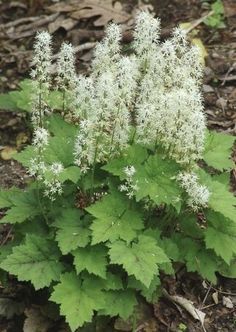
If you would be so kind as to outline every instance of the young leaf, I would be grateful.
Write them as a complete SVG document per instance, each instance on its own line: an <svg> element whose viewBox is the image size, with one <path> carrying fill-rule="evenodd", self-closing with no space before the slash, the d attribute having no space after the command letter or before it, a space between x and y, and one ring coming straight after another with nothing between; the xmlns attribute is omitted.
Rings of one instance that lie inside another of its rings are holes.
<svg viewBox="0 0 236 332"><path fill-rule="evenodd" d="M81 220L81 215L78 209L72 208L74 209L64 209L61 216L59 217L53 225L58 228L56 235L56 239L59 247L63 254L67 254L72 251L80 247L85 247L89 243L90 237L91 232L86 224L86 221Z"/></svg>
<svg viewBox="0 0 236 332"><path fill-rule="evenodd" d="M89 277L83 280L74 273L72 272L70 273L65 273L63 276L62 274L60 283L55 286L52 294L50 300L60 305L60 311L61 315L65 316L66 320L70 327L73 332L78 328L82 326L86 322L91 322L93 315L93 311L101 309L104 307L104 297L103 293L93 278Z"/></svg>
<svg viewBox="0 0 236 332"><path fill-rule="evenodd" d="M228 135L211 131L210 133L208 130L207 134L206 145L204 154L203 158L209 166L211 166L215 168L216 169L223 171L224 169L233 168L234 164L230 157L234 141L235 141L235 137Z"/></svg>
<svg viewBox="0 0 236 332"><path fill-rule="evenodd" d="M74 264L77 274L86 269L88 272L101 277L105 279L106 277L106 271L107 261L106 257L107 255L107 251L105 247L101 245L96 245L98 246L91 246L84 248L79 248L75 251L73 252L74 260Z"/></svg>
<svg viewBox="0 0 236 332"><path fill-rule="evenodd" d="M86 210L96 218L93 222L91 226L92 234L92 244L96 244L102 242L104 242L108 240L112 242L120 238L128 242L135 238L137 234L137 231L143 229L143 224L140 213L138 212L137 208L129 208L126 197L117 191L118 192L113 191L112 193L106 196L100 201L96 203L88 208Z"/></svg>
<svg viewBox="0 0 236 332"><path fill-rule="evenodd" d="M134 291L130 289L126 290L114 290L108 291L104 293L105 296L106 306L103 310L99 311L99 314L104 315L115 316L119 315L122 319L126 320L127 319L133 314L134 308L134 307L137 303L136 297Z"/></svg>
<svg viewBox="0 0 236 332"><path fill-rule="evenodd" d="M59 280L61 272L63 271L63 265L59 261L60 255L59 251L54 243L41 237L33 235L27 235L26 238L25 244L22 244L13 248L12 253L1 263L0 267L5 270L12 274L16 275L20 281L30 281L34 285L35 289L39 289L50 285L52 281L56 281Z"/></svg>
<svg viewBox="0 0 236 332"><path fill-rule="evenodd" d="M158 272L158 264L170 262L168 258L160 247L157 246L156 241L152 238L141 234L138 238L138 242L128 246L124 241L117 241L110 245L109 255L112 263L122 265L129 275L134 275L136 279L140 281L147 287L149 287L153 278Z"/></svg>
<svg viewBox="0 0 236 332"><path fill-rule="evenodd" d="M161 156L156 155L150 157L143 167L138 169L134 177L138 182L139 189L135 195L138 201L145 197L149 197L157 204L165 203L170 204L174 206L178 205L180 199L181 191L179 186L174 178L177 174L179 170L178 165L174 161L161 159Z"/></svg>

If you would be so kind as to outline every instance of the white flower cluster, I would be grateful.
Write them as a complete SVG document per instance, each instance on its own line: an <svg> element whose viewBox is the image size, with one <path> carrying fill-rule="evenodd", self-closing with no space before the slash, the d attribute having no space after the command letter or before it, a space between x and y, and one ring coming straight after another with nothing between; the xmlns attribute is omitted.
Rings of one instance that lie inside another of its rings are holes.
<svg viewBox="0 0 236 332"><path fill-rule="evenodd" d="M62 185L58 177L64 169L63 165L62 164L58 162L54 162L48 169L48 172L51 174L50 179L44 179L44 181L43 182L46 188L44 192L44 195L48 197L53 201L55 200L56 195L61 195L62 193Z"/></svg>
<svg viewBox="0 0 236 332"><path fill-rule="evenodd" d="M121 56L119 52L120 29L116 24L111 24L107 30L107 36L102 43L98 44L95 53L96 56L93 62L93 74L88 78L80 76L77 87L78 108L77 115L80 118L79 131L75 146L75 159L77 164L85 171L96 162L101 162L120 153L127 145L130 136L131 110L137 84L138 69L135 57L127 57Z"/></svg>
<svg viewBox="0 0 236 332"><path fill-rule="evenodd" d="M47 111L47 102L46 102L49 91L50 84L51 80L51 58L52 60L51 42L52 42L50 34L47 32L41 32L36 34L36 41L34 45L34 53L33 62L34 68L31 72L32 82L33 87L32 110L32 120L34 124L41 127L44 115Z"/></svg>
<svg viewBox="0 0 236 332"><path fill-rule="evenodd" d="M137 141L146 144L161 144L165 147L168 154L178 162L185 164L200 158L202 153L204 144L205 120L199 83L202 73L198 49L194 46L189 46L186 39L185 34L182 30L178 28L174 30L172 38L159 45L154 38L150 38L150 45L142 59L146 56L146 70L141 81L141 86L136 105L137 117Z"/></svg>
<svg viewBox="0 0 236 332"><path fill-rule="evenodd" d="M136 126L134 141L150 146L162 145L170 157L183 164L188 164L200 158L202 153L204 144L205 120L200 89L200 81L202 74L198 47L190 46L183 31L178 28L173 31L173 36L168 40L162 43L159 42L160 28L160 22L144 11L137 16L134 34L133 53L130 57L121 56L120 51L121 32L119 26L112 24L108 27L105 38L96 48L90 78L80 76L77 86L77 103L78 107L77 116L81 119L80 128L75 147L75 156L76 162L85 171L96 162L102 162L114 156L127 146L130 136L132 126Z"/></svg>
<svg viewBox="0 0 236 332"><path fill-rule="evenodd" d="M119 188L121 192L126 192L126 194L130 200L133 196L134 196L136 191L139 189L138 186L138 180L134 181L133 177L136 171L134 166L128 166L124 168L124 172L126 176L126 180L124 184L121 184Z"/></svg>
<svg viewBox="0 0 236 332"><path fill-rule="evenodd" d="M63 94L63 110L68 112L79 123L77 136L74 149L75 163L81 167L82 173L94 167L96 163L101 163L120 154L128 145L129 141L153 147L160 145L164 148L168 156L183 164L190 164L201 157L204 144L205 123L200 86L202 71L198 49L188 43L184 32L177 27L173 32L173 36L164 42L160 42L160 21L144 11L137 16L134 32L134 40L131 55L127 56L122 56L120 44L122 34L119 26L113 23L108 26L105 38L96 46L91 76L76 75L74 50L70 44L63 43L57 63L57 76L56 81L58 88ZM40 130L43 136L43 124L42 118L46 109L44 98L50 85L51 38L48 33L42 31L36 38L34 63L36 67L32 74L37 86L38 96L35 100L35 106L34 115L36 126L41 128L33 139L33 144L43 149L47 142L46 136L40 137ZM127 183L130 188L132 178L128 176ZM66 103L68 95L71 103Z"/></svg>
<svg viewBox="0 0 236 332"><path fill-rule="evenodd" d="M195 211L197 211L201 208L203 208L207 207L208 201L209 201L210 193L207 187L198 183L198 176L194 173L183 172L178 175L177 179L180 183L181 187L185 190L189 197L187 201L188 205Z"/></svg>
<svg viewBox="0 0 236 332"><path fill-rule="evenodd" d="M60 50L58 59L57 64L57 74L56 81L58 89L62 91L63 95L63 99L62 112L66 112L69 107L72 108L75 101L76 96L77 76L75 68L75 54L74 49L71 44L67 43L63 43ZM69 105L68 103L69 100Z"/></svg>
<svg viewBox="0 0 236 332"><path fill-rule="evenodd" d="M35 149L38 150L44 150L47 145L48 145L49 133L45 128L37 127L34 131L32 143L33 146L35 146Z"/></svg>
<svg viewBox="0 0 236 332"><path fill-rule="evenodd" d="M36 157L31 159L30 161L30 165L28 171L31 177L32 176L36 176L38 180L42 180L43 178L43 174L46 172L47 168L45 164L42 159L42 153L45 149L48 144L49 137L49 133L46 129L39 127L34 130L32 144L34 147Z"/></svg>
<svg viewBox="0 0 236 332"><path fill-rule="evenodd" d="M46 188L43 195L48 196L53 202L56 195L60 195L62 192L62 185L58 178L59 175L64 169L63 165L59 162L55 162L51 165L46 165L43 159L43 152L48 144L50 135L48 131L44 128L39 127L35 129L32 141L32 144L34 147L36 157L30 159L30 165L28 171L31 176L35 176L38 180L42 181Z"/></svg>

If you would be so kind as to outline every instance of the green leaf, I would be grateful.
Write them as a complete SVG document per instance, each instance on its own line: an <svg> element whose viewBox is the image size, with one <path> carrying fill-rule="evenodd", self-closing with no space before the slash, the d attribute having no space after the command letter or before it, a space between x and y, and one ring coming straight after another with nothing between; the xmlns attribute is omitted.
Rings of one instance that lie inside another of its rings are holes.
<svg viewBox="0 0 236 332"><path fill-rule="evenodd" d="M26 238L25 244L22 244L13 248L12 253L0 264L1 268L17 276L18 280L23 281L30 281L34 286L36 290L50 285L52 281L58 281L61 273L63 269L63 265L59 262L60 254L54 242L45 239L34 235L27 235Z"/></svg>
<svg viewBox="0 0 236 332"><path fill-rule="evenodd" d="M220 265L218 270L220 274L228 278L234 278L235 280L236 276L236 259L233 259L230 264L231 265L229 265L224 262Z"/></svg>
<svg viewBox="0 0 236 332"><path fill-rule="evenodd" d="M31 164L31 159L35 158L35 150L34 146L30 146L30 145L25 148L25 149L20 152L15 154L13 158L14 159L21 163L24 167L29 167Z"/></svg>
<svg viewBox="0 0 236 332"><path fill-rule="evenodd" d="M216 229L220 232L227 234L231 236L235 236L236 238L236 223L235 223L230 219L226 218L225 216L220 213L209 210L208 210L206 214L206 219L210 227L212 227Z"/></svg>
<svg viewBox="0 0 236 332"><path fill-rule="evenodd" d="M224 184L220 183L216 181L212 181L208 183L208 186L211 194L209 200L209 207L213 210L222 214L227 218L231 219L232 221L236 222L236 198L232 193L228 191Z"/></svg>
<svg viewBox="0 0 236 332"><path fill-rule="evenodd" d="M133 314L135 305L137 304L136 296L135 295L135 291L129 289L127 290L113 290L105 292L105 296L106 306L104 309L99 312L99 314L104 315L115 316L119 315L122 319L127 319Z"/></svg>
<svg viewBox="0 0 236 332"><path fill-rule="evenodd" d="M49 143L46 147L43 153L44 159L46 163L51 164L55 162L60 162L66 167L70 166L74 164L74 157L73 153L74 149L75 136L70 136L68 137L64 135L62 136L58 136L52 137L49 139Z"/></svg>
<svg viewBox="0 0 236 332"><path fill-rule="evenodd" d="M180 260L187 263L186 264L188 272L197 272L204 278L210 281L215 284L218 281L215 274L218 270L218 261L213 251L205 249L204 245L190 238L184 238L179 234L175 234L175 241L179 248L180 254Z"/></svg>
<svg viewBox="0 0 236 332"><path fill-rule="evenodd" d="M124 168L131 165L135 167L135 168L146 160L148 155L146 149L138 145L132 145L123 153L121 157L112 160L108 162L109 163L101 168L109 172L114 175L118 176L123 180L126 176L124 172Z"/></svg>
<svg viewBox="0 0 236 332"><path fill-rule="evenodd" d="M106 196L100 201L96 203L88 208L86 210L96 218L93 222L91 226L92 234L92 244L96 244L102 242L104 242L108 240L112 242L120 238L128 242L135 238L137 234L137 231L143 229L143 224L141 216L136 207L128 207L127 198L123 194L114 191L110 194Z"/></svg>
<svg viewBox="0 0 236 332"><path fill-rule="evenodd" d="M89 246L85 248L79 248L75 251L73 252L74 260L74 264L77 274L86 269L88 272L101 277L105 279L106 277L106 271L107 261L106 257L107 255L107 251L105 247L101 245L96 245L98 246Z"/></svg>
<svg viewBox="0 0 236 332"><path fill-rule="evenodd" d="M225 262L229 264L233 257L236 253L236 237L231 236L211 227L208 227L205 232L205 239L206 247L209 249L213 249L217 255L221 257Z"/></svg>
<svg viewBox="0 0 236 332"><path fill-rule="evenodd" d="M138 242L128 246L124 241L117 241L109 246L110 248L109 252L110 258L112 263L122 265L129 275L134 275L136 279L140 281L147 287L149 287L154 277L158 272L158 264L170 262L168 258L160 247L157 246L156 241L152 238L141 234L138 238Z"/></svg>
<svg viewBox="0 0 236 332"><path fill-rule="evenodd" d="M18 194L21 194L21 190L18 188L13 187L9 189L0 189L0 208L4 208L11 207L13 205L12 201L12 197Z"/></svg>
<svg viewBox="0 0 236 332"><path fill-rule="evenodd" d="M74 137L76 134L78 130L76 126L65 121L63 117L61 115L57 114L53 114L47 119L48 123L47 126L49 131L56 136L61 137Z"/></svg>
<svg viewBox="0 0 236 332"><path fill-rule="evenodd" d="M147 287L144 285L139 281L132 276L128 278L128 287L140 291L142 296L149 302L153 302L152 303L157 300L158 296L160 295L158 289L159 291L159 287L161 284L160 280L158 276L154 276L154 277L149 287Z"/></svg>
<svg viewBox="0 0 236 332"><path fill-rule="evenodd" d="M205 249L198 251L195 256L190 259L190 257L187 257L187 270L190 272L197 272L204 278L215 284L216 284L217 281L216 274L215 274L218 270L218 262L216 256L211 253L210 251L206 251Z"/></svg>
<svg viewBox="0 0 236 332"><path fill-rule="evenodd" d="M0 223L11 223L9 224L21 223L28 219L33 217L40 213L40 211L34 210L33 211L32 206L24 206L18 207L20 206L15 206L13 207L12 207L7 211L5 216L0 220Z"/></svg>
<svg viewBox="0 0 236 332"><path fill-rule="evenodd" d="M52 294L50 300L60 305L60 311L61 315L65 316L66 320L70 327L73 332L78 328L82 326L86 322L92 322L93 312L103 308L104 306L104 297L103 293L96 283L92 277L83 280L74 273L67 273L61 276L61 282L55 286Z"/></svg>
<svg viewBox="0 0 236 332"><path fill-rule="evenodd" d="M230 180L230 173L228 172L223 172L219 174L214 175L216 174L213 175L213 180L221 183L224 184L227 189L229 188Z"/></svg>
<svg viewBox="0 0 236 332"><path fill-rule="evenodd" d="M224 6L221 0L216 0L211 6L212 10L217 14L224 14Z"/></svg>
<svg viewBox="0 0 236 332"><path fill-rule="evenodd" d="M20 85L21 90L17 91L12 91L6 94L0 94L0 109L4 109L14 111L25 111L30 112L31 110L32 90L33 88L30 80L27 79L22 81L19 85Z"/></svg>
<svg viewBox="0 0 236 332"><path fill-rule="evenodd" d="M111 272L107 272L106 276L106 280L99 279L101 280L99 281L103 284L102 288L105 290L119 290L123 289L123 286L122 281L120 276L116 274L112 274Z"/></svg>
<svg viewBox="0 0 236 332"><path fill-rule="evenodd" d="M54 109L58 110L62 109L63 101L63 93L59 91L51 91L48 96L47 99L48 106L52 109Z"/></svg>
<svg viewBox="0 0 236 332"><path fill-rule="evenodd" d="M35 191L31 190L27 191L29 192L17 192L15 196L11 197L11 208L7 211L5 216L1 219L0 223L21 223L28 219L30 219L36 216L41 214L41 210L39 206Z"/></svg>
<svg viewBox="0 0 236 332"><path fill-rule="evenodd" d="M62 183L68 180L72 181L73 183L77 183L80 177L81 173L79 167L75 166L70 166L66 168L59 174L58 179Z"/></svg>
<svg viewBox="0 0 236 332"><path fill-rule="evenodd" d="M59 217L53 225L58 228L56 235L56 239L59 247L63 254L67 254L72 251L80 247L85 247L89 243L90 239L90 234L91 232L88 227L88 221L81 219L81 214L78 209L72 208L74 209L64 209L61 216Z"/></svg>
<svg viewBox="0 0 236 332"><path fill-rule="evenodd" d="M220 257L229 265L234 257L235 257L236 251L236 236L230 236L230 235L211 227L207 227L209 228L205 231L205 237L206 247L214 250L216 254Z"/></svg>
<svg viewBox="0 0 236 332"><path fill-rule="evenodd" d="M170 160L165 160L160 156L156 155L150 157L143 167L138 168L133 178L138 181L138 185L139 189L135 195L138 201L139 200L145 197L149 197L157 204L166 203L171 204L178 209L181 193L182 192L175 179L175 177L179 171L179 167L174 161Z"/></svg>
<svg viewBox="0 0 236 332"><path fill-rule="evenodd" d="M233 144L235 140L235 137L228 135L211 131L207 133L206 144L205 150L203 158L209 166L211 166L215 168L216 169L223 171L223 169L233 168L235 166L234 165L233 161L229 159L232 151Z"/></svg>
<svg viewBox="0 0 236 332"><path fill-rule="evenodd" d="M13 95L10 93L2 93L4 94L0 94L0 110L15 111L17 110L17 104L15 98L11 96Z"/></svg>
<svg viewBox="0 0 236 332"><path fill-rule="evenodd" d="M184 213L180 214L179 218L178 219L180 228L184 234L190 237L197 238L201 239L203 236L203 231L201 227L200 227L198 223L197 216L192 214L187 214L185 210Z"/></svg>

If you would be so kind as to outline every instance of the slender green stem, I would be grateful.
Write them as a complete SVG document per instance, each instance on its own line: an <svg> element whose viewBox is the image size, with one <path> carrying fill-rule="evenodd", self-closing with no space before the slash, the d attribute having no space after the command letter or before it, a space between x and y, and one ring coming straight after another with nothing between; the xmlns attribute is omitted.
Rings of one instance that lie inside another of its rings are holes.
<svg viewBox="0 0 236 332"><path fill-rule="evenodd" d="M41 212L44 218L46 223L49 224L49 221L46 214L45 215L44 209L42 205L42 203L40 197L39 185L39 181L37 180L36 180L37 196L38 204Z"/></svg>
<svg viewBox="0 0 236 332"><path fill-rule="evenodd" d="M136 134L137 130L136 127L135 127L133 135L131 141L131 145L133 145Z"/></svg>
<svg viewBox="0 0 236 332"><path fill-rule="evenodd" d="M42 121L43 116L42 113L42 81L40 81L39 88L39 104L38 102L39 110L39 125L42 129L43 126Z"/></svg>
<svg viewBox="0 0 236 332"><path fill-rule="evenodd" d="M97 156L98 148L99 137L97 137L96 141L96 145L94 157L92 169L91 182L91 195L92 195L94 188L94 180L95 174L96 160Z"/></svg>
<svg viewBox="0 0 236 332"><path fill-rule="evenodd" d="M136 312L134 312L133 317L132 328L132 332L135 332L136 330L137 321Z"/></svg>
<svg viewBox="0 0 236 332"><path fill-rule="evenodd" d="M66 105L65 100L66 92L64 88L63 90L63 94L62 99L63 97L62 106L62 112L64 116L65 114L65 107L66 107L65 103Z"/></svg>

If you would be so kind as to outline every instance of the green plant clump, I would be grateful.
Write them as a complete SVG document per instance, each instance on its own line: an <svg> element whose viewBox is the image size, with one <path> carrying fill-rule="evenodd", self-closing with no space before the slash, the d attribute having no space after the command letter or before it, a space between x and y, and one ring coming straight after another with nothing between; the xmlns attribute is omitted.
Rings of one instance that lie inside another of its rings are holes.
<svg viewBox="0 0 236 332"><path fill-rule="evenodd" d="M211 12L212 10L212 15L211 15L205 19L204 23L211 28L217 29L221 29L226 27L224 21L224 6L222 1L220 0L215 0L210 6Z"/></svg>
<svg viewBox="0 0 236 332"><path fill-rule="evenodd" d="M161 288L160 273L175 274L176 263L182 263L188 271L197 272L212 283L216 283L216 272L236 277L235 268L236 246L236 199L229 190L229 172L233 165L230 155L234 137L214 132L208 132L202 106L201 87L202 71L198 49L189 45L183 31L175 29L171 38L163 43L159 42L159 20L144 12L138 15L134 32L133 53L129 56L122 55L120 48L121 32L119 26L112 24L108 26L105 38L96 48L90 76L77 76L74 67L75 55L71 44L63 43L57 63L57 75L52 77L51 70L51 36L45 31L36 36L34 63L35 67L27 84L31 88L24 104L30 107L34 129L32 143L14 158L29 170L32 180L25 190L13 188L0 191L0 208L8 208L0 223L11 223L15 238L1 249L0 268L21 280L30 282L36 290L47 288L49 300L58 305L72 332L93 320L94 315L112 317L119 316L124 319L131 317L140 298L152 302L156 301ZM50 98L53 94L53 107Z"/></svg>

